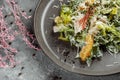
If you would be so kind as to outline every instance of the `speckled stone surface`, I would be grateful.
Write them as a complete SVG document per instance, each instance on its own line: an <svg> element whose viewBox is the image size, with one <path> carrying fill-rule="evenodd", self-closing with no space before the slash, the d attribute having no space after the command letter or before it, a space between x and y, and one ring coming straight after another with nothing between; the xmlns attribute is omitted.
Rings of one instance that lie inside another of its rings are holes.
<svg viewBox="0 0 120 80"><path fill-rule="evenodd" d="M15 58L18 63L14 68L8 68L4 69L0 68L0 80L120 80L120 74L118 73L113 75L105 76L88 76L72 73L65 70L61 68L54 63L44 54L42 50L38 51L36 51L26 46L25 42L22 41L22 36L10 44L12 45L12 46L17 48L19 52L15 55ZM39 1L40 0L16 0L17 2L20 6L22 10L27 12L28 15L33 15L36 7ZM33 32L33 16L32 17L31 19L26 21L26 20L23 19L24 24L25 23L29 30ZM7 4L6 6L5 0L0 0L0 5L5 5L5 10L4 15L5 15L9 14L9 10ZM11 22L14 20L12 15L6 18L6 20L8 23L9 26L13 26L14 28L14 24L9 24Z"/></svg>

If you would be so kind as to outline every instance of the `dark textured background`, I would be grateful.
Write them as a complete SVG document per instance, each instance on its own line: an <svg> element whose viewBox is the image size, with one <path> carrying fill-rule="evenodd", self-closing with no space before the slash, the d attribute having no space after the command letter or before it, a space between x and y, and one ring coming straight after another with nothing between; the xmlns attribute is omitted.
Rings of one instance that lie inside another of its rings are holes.
<svg viewBox="0 0 120 80"><path fill-rule="evenodd" d="M113 75L105 76L88 76L72 73L65 70L61 68L54 63L41 51L36 51L26 46L25 42L22 41L22 38L20 38L10 44L14 47L15 47L19 50L18 54L15 55L15 59L21 63L19 64L18 64L13 68L0 69L0 80L120 80L120 74L118 73ZM24 23L25 23L29 30L33 32L33 17L35 9L39 1L40 0L16 0L17 2L20 6L22 10L27 12L28 15L32 15L32 17L31 19L26 21L27 20L22 19ZM7 4L6 6L5 0L0 0L0 5L5 5L5 10L7 11L4 11L4 15L8 15L9 14L9 10ZM14 24L9 24L14 20L12 15L9 16L5 19L10 27L15 27Z"/></svg>

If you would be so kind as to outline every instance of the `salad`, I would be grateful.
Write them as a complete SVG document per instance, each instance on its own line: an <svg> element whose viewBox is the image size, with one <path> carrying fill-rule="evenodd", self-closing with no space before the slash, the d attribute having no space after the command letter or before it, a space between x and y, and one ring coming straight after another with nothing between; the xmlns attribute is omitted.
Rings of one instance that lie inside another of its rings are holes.
<svg viewBox="0 0 120 80"><path fill-rule="evenodd" d="M60 12L60 15L54 18L55 26L54 24L53 29L54 33L58 33L61 35L57 38L61 40L70 42L71 45L75 46L79 49L77 53L77 58L80 58L81 61L86 62L90 67L90 65L93 60L93 58L95 59L103 57L104 52L102 51L104 50L108 52L112 55L115 55L120 52L120 0L69 0L68 4L62 4Z"/></svg>

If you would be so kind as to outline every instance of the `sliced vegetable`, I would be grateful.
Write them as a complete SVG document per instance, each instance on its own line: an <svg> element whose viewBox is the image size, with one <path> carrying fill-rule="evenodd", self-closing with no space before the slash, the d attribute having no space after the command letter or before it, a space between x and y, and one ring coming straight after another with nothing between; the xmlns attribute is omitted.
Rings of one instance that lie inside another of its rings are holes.
<svg viewBox="0 0 120 80"><path fill-rule="evenodd" d="M118 11L118 9L119 8L116 7L112 8L112 10L111 14L116 15Z"/></svg>
<svg viewBox="0 0 120 80"><path fill-rule="evenodd" d="M91 5L97 0L86 0L84 1Z"/></svg>

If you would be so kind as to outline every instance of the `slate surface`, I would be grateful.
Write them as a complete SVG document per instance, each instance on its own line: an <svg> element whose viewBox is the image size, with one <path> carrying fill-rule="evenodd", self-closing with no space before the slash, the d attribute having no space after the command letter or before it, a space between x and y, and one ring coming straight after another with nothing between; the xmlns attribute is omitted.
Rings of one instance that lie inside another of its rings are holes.
<svg viewBox="0 0 120 80"><path fill-rule="evenodd" d="M21 62L15 66L17 67L12 68L8 68L4 69L0 68L0 80L120 80L120 74L118 73L113 75L105 76L88 76L72 73L65 70L61 68L54 63L44 54L42 50L40 51L36 51L26 46L27 45L23 42L21 37L19 38L11 44L12 46L17 48L20 51L15 56L16 61L17 61ZM26 11L28 15L34 15L34 12L37 5L39 1L40 0L17 0L17 2L21 7L22 10ZM23 19L23 21L27 26L29 30L33 32L33 16L31 19L26 21L26 20ZM6 6L5 0L0 0L0 6L4 4L5 6L5 10L4 14L9 14L9 10L7 4ZM13 16L11 15L6 18L6 20L8 23L13 22ZM8 24L9 26L13 26L14 28L14 24Z"/></svg>

